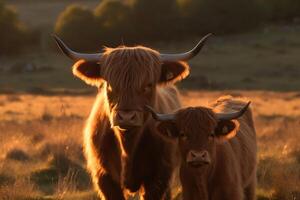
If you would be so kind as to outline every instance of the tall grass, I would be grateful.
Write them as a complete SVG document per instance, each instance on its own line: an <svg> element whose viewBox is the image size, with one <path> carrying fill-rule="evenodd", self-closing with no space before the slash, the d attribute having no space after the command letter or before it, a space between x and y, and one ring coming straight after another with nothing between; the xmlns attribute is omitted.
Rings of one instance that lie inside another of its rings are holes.
<svg viewBox="0 0 300 200"><path fill-rule="evenodd" d="M8 113L0 116L0 144L1 148L0 153L0 196L9 199L27 199L46 196L51 199L74 199L78 200L85 199L96 199L96 194L93 192L89 177L85 169L85 162L82 151L81 131L83 127L83 122L89 111L93 99L90 95L85 97L75 96L46 97L25 95L18 95L13 97L7 96L0 96L4 103L2 107L4 109L13 105L15 106L21 104L24 108L34 97L36 105L42 103L48 103L47 109L37 106L42 111L21 109L22 115L15 115ZM299 100L296 93L280 93L280 99L277 93L267 92L249 92L238 91L229 93L236 95L243 95L252 100L252 104L258 136L259 155L258 174L258 199L287 200L298 197L300 190L299 186L300 174L300 151L298 143L300 137L298 133L300 116ZM185 105L205 105L219 96L228 92L183 92L183 100ZM180 200L180 190L174 188L172 193L177 194L176 200ZM21 155L26 155L26 159L20 159ZM9 102L11 99L19 99L16 101ZM45 119L44 115L51 116ZM58 109L63 105L64 109ZM78 105L83 106L78 109Z"/></svg>

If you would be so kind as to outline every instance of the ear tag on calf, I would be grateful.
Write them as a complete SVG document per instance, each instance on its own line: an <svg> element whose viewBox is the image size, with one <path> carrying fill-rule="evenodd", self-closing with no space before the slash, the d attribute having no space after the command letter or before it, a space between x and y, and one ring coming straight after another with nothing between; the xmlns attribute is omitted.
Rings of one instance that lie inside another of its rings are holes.
<svg viewBox="0 0 300 200"><path fill-rule="evenodd" d="M223 134L227 134L228 132L228 127L225 126L222 128L222 132Z"/></svg>

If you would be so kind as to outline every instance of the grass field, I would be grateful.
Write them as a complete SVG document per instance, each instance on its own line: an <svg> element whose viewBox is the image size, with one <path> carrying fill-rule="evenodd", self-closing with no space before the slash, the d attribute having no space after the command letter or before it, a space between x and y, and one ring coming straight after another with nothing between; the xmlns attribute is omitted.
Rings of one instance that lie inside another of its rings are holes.
<svg viewBox="0 0 300 200"><path fill-rule="evenodd" d="M94 199L95 195L91 189L89 178L85 170L85 164L82 152L81 130L91 107L94 97L93 95L83 96L72 96L62 95L58 96L20 95L0 95L0 133L0 197L4 195L8 199L37 199L41 198L50 199ZM299 186L300 168L299 128L300 118L300 93L295 92L285 93L254 91L250 92L240 91L199 91L195 92L183 91L182 98L185 105L205 105L221 95L228 94L235 96L247 96L252 102L258 137L259 150L258 181L258 191L259 199L276 199L280 200L299 199L300 190Z"/></svg>
<svg viewBox="0 0 300 200"><path fill-rule="evenodd" d="M44 199L91 200L96 198L91 186L88 174L85 169L85 163L82 153L82 129L92 105L96 89L88 87L79 80L73 77L71 73L72 62L62 55L51 40L50 35L53 31L53 25L59 13L68 5L72 3L78 3L91 8L95 7L99 1L93 0L54 0L50 1L42 0L10 0L6 2L18 10L23 21L30 26L42 29L44 46L22 54L11 57L0 57L0 200L33 199ZM185 105L205 105L221 95L230 94L234 96L245 96L251 99L258 136L259 151L258 180L257 192L259 200L300 200L300 192L300 117L300 24L281 25L267 26L249 33L226 36L215 36L210 39L201 54L191 61L191 75L179 85L182 91L182 99ZM191 49L200 37L187 38L167 44L163 42L147 45L163 52L175 53ZM98 44L100 49L104 44Z"/></svg>

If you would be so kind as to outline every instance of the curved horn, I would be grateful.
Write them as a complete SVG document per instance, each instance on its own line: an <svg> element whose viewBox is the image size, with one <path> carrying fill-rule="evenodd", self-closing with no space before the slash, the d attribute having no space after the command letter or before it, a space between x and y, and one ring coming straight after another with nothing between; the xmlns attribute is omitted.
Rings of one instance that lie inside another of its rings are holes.
<svg viewBox="0 0 300 200"><path fill-rule="evenodd" d="M102 55L102 53L90 54L79 53L72 50L58 37L59 36L54 35L53 36L57 44L64 54L73 60L76 61L83 59L84 60L94 62L98 62L100 59Z"/></svg>
<svg viewBox="0 0 300 200"><path fill-rule="evenodd" d="M217 114L217 119L221 121L224 120L229 120L236 119L240 117L246 112L248 108L251 103L250 100L241 110L236 112L230 113L217 113L216 116Z"/></svg>
<svg viewBox="0 0 300 200"><path fill-rule="evenodd" d="M212 34L210 33L203 37L193 49L185 53L177 54L161 54L161 61L187 61L191 59L197 55L201 50L205 44L207 40Z"/></svg>
<svg viewBox="0 0 300 200"><path fill-rule="evenodd" d="M147 111L151 113L153 118L158 121L175 121L175 115L173 114L159 114L155 112L153 108L147 105L146 104L145 108Z"/></svg>

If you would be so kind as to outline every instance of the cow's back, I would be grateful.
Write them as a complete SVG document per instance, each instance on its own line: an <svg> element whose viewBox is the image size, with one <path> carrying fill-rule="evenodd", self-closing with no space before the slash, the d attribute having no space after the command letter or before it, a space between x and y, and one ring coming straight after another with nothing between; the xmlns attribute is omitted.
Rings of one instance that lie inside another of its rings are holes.
<svg viewBox="0 0 300 200"><path fill-rule="evenodd" d="M249 108L242 117L238 119L240 126L236 136L224 144L222 146L230 146L238 165L237 165L240 169L242 177L242 182L245 188L255 177L256 165L256 154L257 150L256 137L256 133L253 121L251 108ZM248 101L240 98L234 98L230 96L223 96L216 101L212 106L216 112L231 112L238 111L246 105Z"/></svg>

